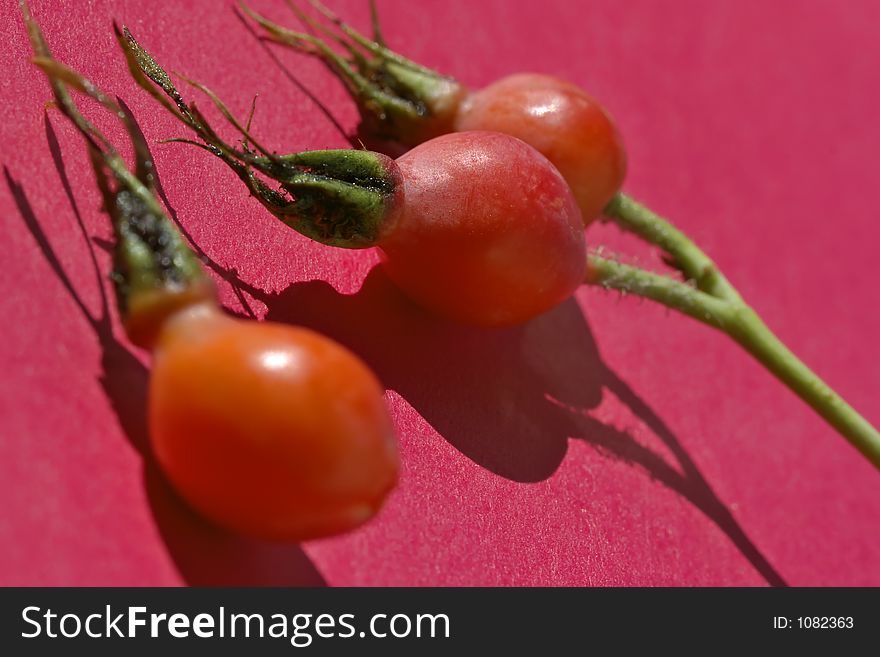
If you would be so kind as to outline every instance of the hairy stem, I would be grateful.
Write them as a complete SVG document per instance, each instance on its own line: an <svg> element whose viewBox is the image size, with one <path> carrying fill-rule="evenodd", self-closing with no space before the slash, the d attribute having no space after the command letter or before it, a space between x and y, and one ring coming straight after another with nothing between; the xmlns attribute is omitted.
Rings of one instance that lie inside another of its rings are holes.
<svg viewBox="0 0 880 657"><path fill-rule="evenodd" d="M736 295L719 298L685 283L595 254L590 254L587 283L649 299L694 318L725 333L737 342L776 377L810 406L869 460L880 470L880 433L784 345L749 306L744 303L734 289L729 289ZM722 277L725 285L731 285Z"/></svg>
<svg viewBox="0 0 880 657"><path fill-rule="evenodd" d="M591 253L588 257L588 268L587 283L649 299L696 319L713 327L725 331L729 320L730 308L728 304L683 282L608 258Z"/></svg>
<svg viewBox="0 0 880 657"><path fill-rule="evenodd" d="M666 251L673 261L676 267L701 290L718 298L741 301L739 294L727 280L712 260L684 234L669 222L625 194L619 192L605 208L605 215L625 230L633 233Z"/></svg>

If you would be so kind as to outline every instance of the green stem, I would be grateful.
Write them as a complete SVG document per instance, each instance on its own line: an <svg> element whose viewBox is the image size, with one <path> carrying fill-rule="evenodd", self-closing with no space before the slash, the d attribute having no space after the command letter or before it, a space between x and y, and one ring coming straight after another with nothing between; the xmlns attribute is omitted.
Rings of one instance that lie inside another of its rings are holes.
<svg viewBox="0 0 880 657"><path fill-rule="evenodd" d="M595 254L590 254L588 258L589 268L587 283L649 299L694 318L708 325L726 332L726 328L729 321L729 307L727 303L680 281Z"/></svg>
<svg viewBox="0 0 880 657"><path fill-rule="evenodd" d="M741 301L739 294L723 275L712 260L683 233L676 228L669 222L623 193L618 193L605 208L605 215L616 223L623 229L633 233L666 251L672 259L675 266L701 290L719 298Z"/></svg>
<svg viewBox="0 0 880 657"><path fill-rule="evenodd" d="M737 321L731 324L728 334L816 411L880 470L880 433L864 418L812 371L779 340L752 309L744 305L736 309Z"/></svg>
<svg viewBox="0 0 880 657"><path fill-rule="evenodd" d="M864 455L876 467L880 470L880 433L863 417L836 393L785 346L772 332L753 310L738 297L720 299L680 281L631 266L591 253L587 283L647 298L694 318L725 333L731 337L812 408Z"/></svg>

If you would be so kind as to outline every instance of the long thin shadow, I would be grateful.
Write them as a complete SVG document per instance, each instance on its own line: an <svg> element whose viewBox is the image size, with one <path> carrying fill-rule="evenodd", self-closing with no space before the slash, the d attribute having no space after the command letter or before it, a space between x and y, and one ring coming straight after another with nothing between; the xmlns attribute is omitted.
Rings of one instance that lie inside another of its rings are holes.
<svg viewBox="0 0 880 657"><path fill-rule="evenodd" d="M621 460L641 469L649 476L687 499L726 534L742 554L771 586L784 587L787 583L751 540L730 511L719 498L682 445L663 420L614 372L606 367L602 374L603 385L611 392L652 430L655 435L670 449L684 474L679 473L656 453L638 443L628 434L601 423L585 414L589 431L584 439L609 457Z"/></svg>
<svg viewBox="0 0 880 657"><path fill-rule="evenodd" d="M205 522L185 505L172 490L159 470L149 446L145 406L148 389L148 372L139 359L114 337L109 304L98 265L87 238L87 232L67 175L56 135L47 116L45 122L47 142L62 185L81 233L86 239L100 292L100 309L96 314L90 311L63 268L22 187L4 165L4 176L24 223L53 272L97 338L102 351L100 383L129 442L142 458L144 483L151 510L170 555L187 584L205 586L260 586L265 585L322 586L327 583L299 546L279 545L250 540L229 534Z"/></svg>

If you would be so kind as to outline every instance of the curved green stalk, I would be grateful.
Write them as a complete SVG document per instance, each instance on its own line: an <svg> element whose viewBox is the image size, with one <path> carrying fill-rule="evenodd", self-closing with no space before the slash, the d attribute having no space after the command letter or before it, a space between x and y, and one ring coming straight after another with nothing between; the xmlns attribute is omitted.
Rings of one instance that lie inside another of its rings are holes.
<svg viewBox="0 0 880 657"><path fill-rule="evenodd" d="M674 266L681 270L687 278L693 281L699 289L720 298L725 298L735 301L741 301L739 294L723 275L713 261L686 236L669 222L623 193L618 193L606 207L604 212L605 216L611 219L623 229L633 233L666 251L672 259Z"/></svg>
<svg viewBox="0 0 880 657"><path fill-rule="evenodd" d="M729 304L695 288L688 284L663 275L651 272L596 254L589 254L588 259L588 270L587 283L649 299L696 319L708 325L726 332L726 327L730 320L730 308Z"/></svg>
<svg viewBox="0 0 880 657"><path fill-rule="evenodd" d="M649 299L694 318L725 333L731 337L812 408L866 457L876 467L880 470L880 433L784 345L749 306L745 304L726 279L721 278L735 296L719 297L672 278L640 269L596 254L590 254L587 283ZM666 227L651 226L653 230Z"/></svg>

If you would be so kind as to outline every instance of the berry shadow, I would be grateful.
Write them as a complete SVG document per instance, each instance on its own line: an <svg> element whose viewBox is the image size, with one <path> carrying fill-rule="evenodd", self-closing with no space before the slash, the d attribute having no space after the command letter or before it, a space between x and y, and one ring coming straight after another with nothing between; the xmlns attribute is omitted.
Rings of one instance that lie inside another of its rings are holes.
<svg viewBox="0 0 880 657"><path fill-rule="evenodd" d="M499 475L518 482L537 482L552 476L564 458L569 440L584 440L605 457L627 463L686 499L715 524L771 586L786 586L785 581L756 546L714 491L670 428L631 387L602 361L588 324L573 299L525 325L503 330L474 329L448 323L429 315L404 298L379 266L370 271L358 293L343 296L324 281L297 282L278 294L269 294L239 280L238 288L267 306L266 319L306 326L330 336L358 353L374 370L388 389L395 390L447 441L471 460ZM598 406L605 394L612 394L646 424L674 456L674 465L629 434L597 420L590 412Z"/></svg>
<svg viewBox="0 0 880 657"><path fill-rule="evenodd" d="M355 295L342 295L324 281L297 282L279 293L270 293L240 279L235 271L222 267L200 250L179 220L159 184L158 191L176 223L207 266L229 283L249 316L253 317L246 295L266 305L265 319L309 327L345 344L369 364L388 388L396 391L450 444L482 467L516 482L537 482L552 476L565 456L569 439L584 440L607 458L625 462L688 500L724 533L766 582L773 586L787 586L784 579L760 551L710 485L669 427L631 387L603 362L584 316L572 300L520 327L501 330L471 329L428 315L404 297L379 267L372 269ZM648 426L674 456L674 465L630 435L592 417L590 413L608 392L613 395ZM329 110L290 71L236 9L238 19L290 81L319 107L341 134L358 146L359 138L347 134Z"/></svg>
<svg viewBox="0 0 880 657"><path fill-rule="evenodd" d="M194 244L204 263L232 286L244 308L249 309L246 295L266 305L266 319L306 326L330 336L358 353L377 373L387 387L398 392L440 434L466 456L492 472L515 481L532 482L551 477L565 456L569 439L583 439L605 457L625 462L685 498L726 534L739 551L771 586L785 586L785 581L758 549L711 487L667 424L602 360L588 324L572 299L526 325L502 330L473 329L442 321L417 308L396 289L379 266L370 272L357 293L343 296L323 280L297 283L278 293L269 293L238 278L236 273L218 265ZM674 456L674 465L624 432L603 423L590 415L606 394L614 395L650 428ZM179 523L165 522L172 536L187 535L186 544L198 546L202 541L186 532L190 522L202 522L193 516L180 530ZM159 184L156 189L189 242L193 243ZM142 418L126 431L132 436L145 432ZM147 377L140 363L116 343L138 365L143 388ZM204 558L200 548L188 552L196 563ZM160 508L162 495L152 494L151 503ZM59 155L55 162L68 191ZM187 557L174 556L183 571ZM132 395L123 394L118 402L131 403ZM252 565L266 556L252 553ZM121 409L120 418L138 415ZM105 386L112 401L114 386Z"/></svg>
<svg viewBox="0 0 880 657"><path fill-rule="evenodd" d="M55 276L73 300L100 345L102 355L99 382L111 405L121 428L141 458L143 482L153 517L170 555L185 582L195 586L323 586L327 583L300 546L269 543L243 538L226 532L202 520L176 495L160 471L149 446L146 406L148 387L148 370L132 351L114 336L109 300L104 288L102 276L66 173L57 138L47 115L45 121L46 137L56 169L79 229L86 243L100 290L100 311L96 314L89 310L66 274L22 187L4 166L5 178L25 225L35 240Z"/></svg>

